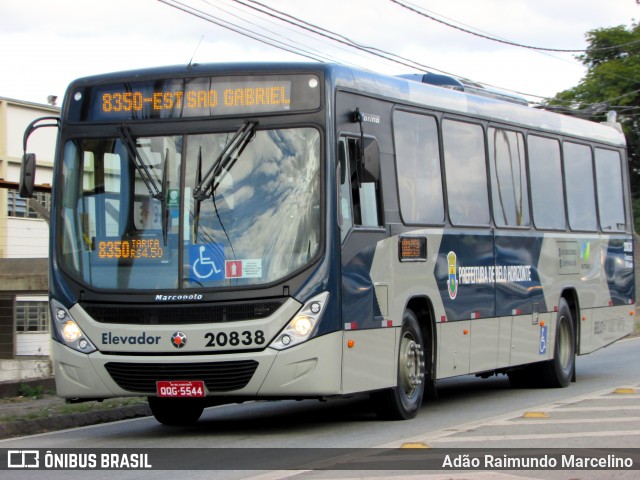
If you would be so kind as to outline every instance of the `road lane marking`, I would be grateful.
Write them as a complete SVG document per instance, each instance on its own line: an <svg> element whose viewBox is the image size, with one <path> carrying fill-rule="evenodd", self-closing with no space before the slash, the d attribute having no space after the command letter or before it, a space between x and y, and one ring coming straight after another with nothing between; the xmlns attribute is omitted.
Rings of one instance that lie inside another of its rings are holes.
<svg viewBox="0 0 640 480"><path fill-rule="evenodd" d="M460 443L469 442L504 441L505 440L525 440L546 439L559 438L557 439L574 438L599 437L640 436L640 430L631 430L627 431L607 431L564 433L534 434L500 435L472 436L441 437L431 443L447 443L458 442Z"/></svg>
<svg viewBox="0 0 640 480"><path fill-rule="evenodd" d="M432 446L444 438L451 437L447 442L463 441L470 437L453 437L457 434L477 429L485 426L500 425L504 422L512 422L531 411L551 413L596 411L625 410L631 411L640 409L638 406L579 407L572 407L571 405L590 400L597 400L605 398L635 398L631 396L610 396L615 389L609 388L589 393L564 400L511 412L493 417L452 426L439 430L379 445L376 448L396 448L405 443L424 443ZM619 388L638 388L639 382L632 383ZM576 437L584 437L590 435L590 432L582 432ZM538 425L542 424L539 420L528 420ZM567 437L540 437L544 438L569 438ZM620 435L617 431L611 436ZM628 431L625 435L634 435ZM625 421L631 421L628 417ZM525 419L518 422L526 422ZM526 438L536 438L527 436ZM550 420L555 423L555 420Z"/></svg>
<svg viewBox="0 0 640 480"><path fill-rule="evenodd" d="M530 425L535 425L566 424L602 423L610 422L617 423L640 422L640 417L622 417L600 418L590 418L586 419L582 418L570 419L557 419L550 417L552 422L543 422L539 420L522 420L518 419L498 421L487 424L487 426L507 426Z"/></svg>

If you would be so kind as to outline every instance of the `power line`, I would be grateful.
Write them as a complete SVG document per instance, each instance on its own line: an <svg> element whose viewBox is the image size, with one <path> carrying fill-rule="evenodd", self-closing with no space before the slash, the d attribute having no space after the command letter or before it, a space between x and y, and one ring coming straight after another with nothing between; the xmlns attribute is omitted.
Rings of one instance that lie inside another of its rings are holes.
<svg viewBox="0 0 640 480"><path fill-rule="evenodd" d="M273 47L308 58L315 61L322 61L322 59L303 50L273 39L249 30L233 23L220 20L205 12L185 4L177 0L157 0L170 7L175 8L183 12L219 26L226 29Z"/></svg>
<svg viewBox="0 0 640 480"><path fill-rule="evenodd" d="M231 16L252 25L257 28L264 30L273 35L280 38L287 39L285 36L273 30L267 28L231 12L218 5L214 5L210 0L201 0L202 2ZM336 62L339 61L328 54L311 47L307 47L309 51L315 53L320 58L330 61ZM259 18L258 16L252 13L230 4L229 7L239 11L246 15L248 14L255 18ZM270 21L266 21L274 26L276 24ZM292 28L287 30L293 32ZM223 3L219 1L215 3Z"/></svg>
<svg viewBox="0 0 640 480"><path fill-rule="evenodd" d="M255 0L230 0L236 3L295 27L332 41L391 62L415 69L427 71L435 71L458 78L463 78L458 75L444 71L378 48L361 44L341 34L324 28L268 6ZM260 34L231 22L222 20L208 13L190 6L178 0L158 0L169 6L214 24L270 46L320 62L327 60L327 56L311 48L315 53L301 48L299 44L292 45L275 39L265 34ZM547 97L496 86L490 84L478 82L483 85L508 91L527 97L546 99ZM283 38L284 36L251 22L246 22L255 27L264 29L270 34ZM207 0L202 1L207 4L237 18L241 18L219 7L215 7ZM607 103L638 92L630 92L618 97L597 104ZM575 104L575 101L559 101L559 103Z"/></svg>
<svg viewBox="0 0 640 480"><path fill-rule="evenodd" d="M341 34L328 30L259 2L254 0L249 0L250 3L239 0L231 0L251 9L255 10L279 20L333 41L356 49L403 66L415 69L435 70L448 75L456 75L437 69L437 68L424 65L412 60L384 50L369 46L363 45Z"/></svg>
<svg viewBox="0 0 640 480"><path fill-rule="evenodd" d="M640 43L640 40L637 40L623 44L607 47L593 48L589 50L581 49L563 49L539 47L518 43L487 35L464 28L445 21L427 13L423 10L397 0L389 0L392 2L414 13L454 29L488 40L504 44L538 51L562 53L584 53L588 51L603 51L617 49L623 47Z"/></svg>

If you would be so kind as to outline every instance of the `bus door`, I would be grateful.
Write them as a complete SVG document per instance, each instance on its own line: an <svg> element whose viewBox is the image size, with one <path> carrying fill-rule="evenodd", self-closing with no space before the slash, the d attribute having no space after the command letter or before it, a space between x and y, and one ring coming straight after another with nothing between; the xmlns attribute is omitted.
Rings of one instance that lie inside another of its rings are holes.
<svg viewBox="0 0 640 480"><path fill-rule="evenodd" d="M338 150L339 210L338 214L341 224L342 256L342 310L345 329L357 329L379 327L382 317L370 272L377 243L389 236L383 225L380 180L379 146L375 139L352 136L342 136L339 141ZM360 147L364 139L364 148Z"/></svg>

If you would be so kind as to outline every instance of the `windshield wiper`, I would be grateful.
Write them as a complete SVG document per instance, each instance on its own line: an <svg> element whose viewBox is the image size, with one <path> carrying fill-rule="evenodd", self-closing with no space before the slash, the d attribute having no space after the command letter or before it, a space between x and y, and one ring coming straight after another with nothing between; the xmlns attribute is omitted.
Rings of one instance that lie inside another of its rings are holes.
<svg viewBox="0 0 640 480"><path fill-rule="evenodd" d="M122 140L129 154L132 158L135 166L140 176L148 190L150 197L157 199L162 200L163 192L159 187L155 179L151 174L149 165L142 158L135 144L135 142L127 126L121 126L120 129Z"/></svg>
<svg viewBox="0 0 640 480"><path fill-rule="evenodd" d="M225 146L204 176L200 179L196 178L197 184L193 194L194 199L198 201L202 201L213 195L215 191L220 184L227 172L231 169L250 141L254 138L257 121L247 121L238 129L232 138Z"/></svg>
<svg viewBox="0 0 640 480"><path fill-rule="evenodd" d="M201 200L195 198L194 221L194 243L198 243L198 236L199 226L200 212ZM195 188L202 184L202 148L200 145L199 149L197 162L195 184L196 182Z"/></svg>
<svg viewBox="0 0 640 480"><path fill-rule="evenodd" d="M160 199L161 203L162 219L161 218L163 236L164 246L168 245L167 244L168 238L168 222L169 218L167 194L162 192L167 192L168 182L168 164L169 150L167 147L165 151L165 156L163 164L162 185L162 190L160 193L161 197Z"/></svg>
<svg viewBox="0 0 640 480"><path fill-rule="evenodd" d="M134 140L127 126L121 126L120 129L122 140L131 158L133 159L134 165L149 192L150 197L160 201L161 203L161 220L164 245L166 246L168 241L168 219L167 198L166 194L168 182L168 158L169 152L167 148L163 164L162 178L160 187L149 169L154 168L144 161L137 148Z"/></svg>

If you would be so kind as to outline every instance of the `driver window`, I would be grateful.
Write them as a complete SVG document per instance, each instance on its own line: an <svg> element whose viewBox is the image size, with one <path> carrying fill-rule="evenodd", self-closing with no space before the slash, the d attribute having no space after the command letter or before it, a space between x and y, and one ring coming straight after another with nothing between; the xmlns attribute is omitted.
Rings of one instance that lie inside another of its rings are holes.
<svg viewBox="0 0 640 480"><path fill-rule="evenodd" d="M381 225L380 204L380 192L379 179L372 175L362 166L358 169L359 140L354 138L341 138L339 144L340 200L340 215L343 241L349 229L353 226L377 227ZM374 145L375 141L368 144Z"/></svg>

